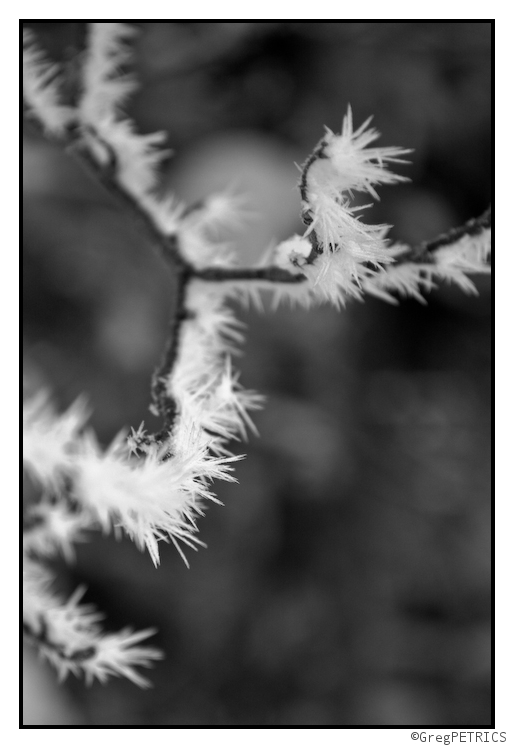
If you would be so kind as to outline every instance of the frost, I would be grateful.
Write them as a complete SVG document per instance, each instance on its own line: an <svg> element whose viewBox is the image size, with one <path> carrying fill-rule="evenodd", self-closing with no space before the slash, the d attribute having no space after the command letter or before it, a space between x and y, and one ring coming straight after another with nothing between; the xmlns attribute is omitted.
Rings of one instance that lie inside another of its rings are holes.
<svg viewBox="0 0 514 748"><path fill-rule="evenodd" d="M340 309L351 299L361 300L368 294L396 304L400 296L411 296L425 303L425 294L442 282L454 283L467 293L477 292L469 275L488 272L491 241L490 218L483 217L418 248L389 244L389 226L363 223L362 214L369 205L355 205L355 193L367 193L366 199L378 200L377 186L401 183L407 179L391 170L409 151L403 148L374 146L379 134L367 121L354 131L350 107L338 135L329 130L303 165L299 187L305 232L267 249L259 265L242 269L220 231L240 228L250 211L244 200L231 189L188 207L172 195L160 191L159 168L170 153L164 149L165 133L140 134L121 108L137 84L127 68L136 31L129 23L91 22L71 107L63 98L63 69L46 59L30 31L24 34L24 95L29 111L48 135L70 148L135 217L177 275L177 304L169 344L152 384L152 409L164 422L159 434L148 434L143 427L119 434L110 445L102 446L87 422L88 412L82 399L59 415L44 392L26 401L23 416L25 469L41 490L41 500L27 510L24 537L24 632L64 678L70 673L103 682L111 675L121 675L141 686L149 685L136 669L162 657L160 651L140 645L153 631L102 633L101 614L81 603L81 589L67 601L50 591L51 577L39 560L60 553L72 559L74 543L84 540L89 529L126 534L159 565L159 542L172 542L187 564L183 546L198 548L197 521L209 501L218 502L212 485L216 480L234 481L233 466L242 456L231 454L231 442L256 431L250 413L262 406L263 397L242 387L232 361L245 337L229 300L262 305L260 293L271 290L275 304L285 301L307 307L325 301Z"/></svg>
<svg viewBox="0 0 514 748"><path fill-rule="evenodd" d="M24 28L23 39L23 92L24 98L31 112L42 124L49 135L61 136L74 119L74 110L61 102L61 93L62 71L59 65L47 61L43 52L39 47L32 32Z"/></svg>

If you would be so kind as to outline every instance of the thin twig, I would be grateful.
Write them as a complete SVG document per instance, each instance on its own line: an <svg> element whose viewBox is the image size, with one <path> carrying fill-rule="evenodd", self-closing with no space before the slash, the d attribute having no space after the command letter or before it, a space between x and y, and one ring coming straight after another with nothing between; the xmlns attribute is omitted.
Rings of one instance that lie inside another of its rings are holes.
<svg viewBox="0 0 514 748"><path fill-rule="evenodd" d="M303 274L295 274L277 266L255 267L230 267L210 266L212 267L199 268L193 269L192 275L199 280L216 282L244 280L253 281L264 281L284 283L297 283L307 280Z"/></svg>
<svg viewBox="0 0 514 748"><path fill-rule="evenodd" d="M299 187L301 198L303 202L308 203L307 184L307 175L310 168L315 161L327 158L324 152L327 143L325 139L323 138L308 157L301 168L301 175ZM309 219L310 214L307 210L307 215L302 215L302 219L307 225L311 223Z"/></svg>
<svg viewBox="0 0 514 748"><path fill-rule="evenodd" d="M191 266L181 254L178 247L178 240L176 234L166 235L159 229L150 213L138 202L136 198L119 183L116 178L116 156L112 148L104 141L100 141L108 150L111 161L105 168L98 163L82 140L73 140L68 145L68 151L74 155L83 165L107 190L113 197L127 209L144 235L160 250L165 260L175 266L191 270Z"/></svg>
<svg viewBox="0 0 514 748"><path fill-rule="evenodd" d="M413 247L398 257L397 264L401 264L406 262L419 263L434 263L436 260L434 253L441 248L455 243L465 236L474 236L478 235L483 231L491 227L492 222L491 209L490 205L483 214L477 218L471 219L464 224L439 235L433 239L423 242L418 245Z"/></svg>
<svg viewBox="0 0 514 748"><path fill-rule="evenodd" d="M165 423L161 432L155 435L155 439L168 435L177 412L177 404L167 390L167 382L172 371L178 352L181 324L191 316L186 306L186 297L187 285L191 275L183 268L177 270L176 276L177 280L177 289L175 307L171 318L169 336L164 351L161 363L154 373L151 388L153 410L164 418Z"/></svg>

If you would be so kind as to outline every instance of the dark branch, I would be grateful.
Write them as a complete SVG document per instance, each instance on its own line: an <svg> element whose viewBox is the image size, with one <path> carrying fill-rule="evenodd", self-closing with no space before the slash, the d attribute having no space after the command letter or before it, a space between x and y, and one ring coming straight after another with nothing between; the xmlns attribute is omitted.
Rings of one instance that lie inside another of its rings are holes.
<svg viewBox="0 0 514 748"><path fill-rule="evenodd" d="M461 226L439 235L433 239L423 242L407 251L397 259L397 265L405 262L424 263L433 263L435 260L434 254L438 249L453 244L465 236L476 236L486 229L491 227L492 218L491 215L491 206L479 217L471 219Z"/></svg>
<svg viewBox="0 0 514 748"><path fill-rule="evenodd" d="M206 281L223 281L246 280L250 281L255 280L260 280L272 282L291 283L297 283L306 280L304 274L294 274L285 269L275 266L247 268L239 267L222 267L215 266L193 270L193 276L198 279Z"/></svg>
<svg viewBox="0 0 514 748"><path fill-rule="evenodd" d="M83 140L72 140L67 148L82 164L107 190L119 203L127 209L140 229L153 245L158 248L167 262L185 269L190 269L190 265L180 252L178 246L178 240L176 235L166 236L155 223L153 218L135 198L116 180L116 155L114 151L105 141L98 139L101 147L106 147L110 160L106 167L99 165Z"/></svg>
<svg viewBox="0 0 514 748"><path fill-rule="evenodd" d="M186 294L187 284L191 276L189 272L179 268L177 272L177 293L174 311L170 323L170 332L161 363L153 375L151 390L153 411L164 418L164 425L162 431L153 436L155 440L160 441L168 435L177 412L177 406L174 400L167 392L166 384L172 371L178 352L181 324L191 316L186 307Z"/></svg>
<svg viewBox="0 0 514 748"><path fill-rule="evenodd" d="M303 202L308 203L307 186L307 175L310 168L315 161L319 159L327 158L323 151L327 145L326 139L322 139L305 161L301 168L301 177L299 185L300 194ZM311 220L309 211L304 211L306 215L302 214L302 218L306 224L310 224Z"/></svg>

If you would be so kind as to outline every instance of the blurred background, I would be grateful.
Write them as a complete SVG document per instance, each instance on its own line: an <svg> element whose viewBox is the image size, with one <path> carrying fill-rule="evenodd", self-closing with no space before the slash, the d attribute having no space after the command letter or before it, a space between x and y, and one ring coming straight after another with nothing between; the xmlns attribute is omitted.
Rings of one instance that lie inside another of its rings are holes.
<svg viewBox="0 0 514 748"><path fill-rule="evenodd" d="M56 588L68 595L80 582L88 584L87 600L106 612L106 628L158 626L155 642L167 655L150 673L154 688L146 692L121 679L88 688L74 679L57 688L54 674L27 652L26 725L293 726L490 725L490 283L478 277L479 297L467 297L449 286L430 294L428 306L405 300L397 307L374 300L350 303L341 314L332 309L237 312L248 328L240 367L244 385L267 395L267 407L254 417L261 436L234 448L248 456L237 468L238 485L216 485L223 507L211 505L200 523L200 537L209 548L188 553L189 571L173 548L163 545L159 570L129 542L94 535L78 548L74 567L55 560ZM490 201L491 27L485 22L285 22L165 22L140 24L134 63L142 86L127 107L141 131L167 130L173 155L163 172L163 183L189 202L229 186L244 192L251 210L247 227L231 236L244 265L255 261L269 244L301 230L297 169L328 127L337 132L349 102L357 125L372 114L383 144L413 148L412 164L401 168L412 183L381 189L381 201L364 216L367 223L392 223L391 237L414 244L482 213ZM124 425L159 427L149 412L149 382L165 342L174 289L169 272L106 193L57 147L42 139L27 121L24 134L24 350L27 387L50 387L61 409L86 392L93 410L92 424L106 445ZM53 59L64 59L81 30L72 22L29 23Z"/></svg>

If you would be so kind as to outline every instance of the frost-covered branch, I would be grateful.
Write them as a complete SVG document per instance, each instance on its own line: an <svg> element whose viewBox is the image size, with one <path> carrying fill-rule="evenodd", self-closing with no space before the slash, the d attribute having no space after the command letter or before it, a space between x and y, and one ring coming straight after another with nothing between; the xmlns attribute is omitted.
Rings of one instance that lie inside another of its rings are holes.
<svg viewBox="0 0 514 748"><path fill-rule="evenodd" d="M274 251L273 262L286 269L299 271L306 276L307 283L286 289L290 299L305 306L324 301L343 307L350 298L361 299L367 293L397 304L396 295L412 296L424 302L423 294L435 287L438 279L456 283L466 292L476 292L468 274L489 272L490 232L490 213L469 222L462 227L414 248L399 244L391 245L386 238L390 226L364 224L356 214L370 206L353 204L354 193L366 192L374 199L378 198L376 185L401 183L406 178L390 172L387 166L405 162L402 157L410 151L394 147L369 147L379 136L378 132L369 126L369 119L354 132L352 113L349 107L339 136L329 130L302 166L299 186L302 203L302 218L308 229L303 236L295 236L279 245Z"/></svg>
<svg viewBox="0 0 514 748"><path fill-rule="evenodd" d="M48 590L49 581L37 559L63 552L69 559L73 545L92 529L126 534L158 564L160 542L173 542L186 562L181 543L193 549L202 544L197 537L197 521L208 501L218 501L211 487L214 480L234 481L232 464L242 457L231 454L230 441L243 438L254 428L249 413L262 406L262 397L243 388L230 360L244 339L229 299L249 299L259 303L260 293L272 291L275 303L288 300L307 307L327 301L338 307L369 294L397 304L397 296L408 295L424 301L424 294L441 281L454 282L467 292L476 292L469 274L489 272L490 213L415 248L388 242L389 226L364 224L360 215L369 205L354 205L354 194L365 193L378 200L377 186L406 181L390 169L405 160L406 148L373 146L379 135L367 121L354 131L351 108L344 117L340 135L329 130L302 166L299 186L304 234L291 237L269 250L255 267L241 267L225 245L213 239L215 227L237 225L242 219L238 198L224 192L189 207L160 189L159 168L170 154L164 147L165 133L140 134L121 108L137 84L127 71L136 30L130 24L114 22L88 23L85 49L74 63L72 80L65 80L65 70L47 60L30 31L24 35L24 93L28 111L47 135L73 155L135 221L146 240L156 248L173 273L175 299L167 343L151 384L152 412L163 417L162 429L152 435L142 426L120 434L104 449L87 423L88 415L82 400L59 415L44 394L29 399L24 409L24 465L41 492L41 500L29 509L24 536L24 557L27 570L25 632L64 677L69 672L103 680L110 674L122 674L140 685L146 684L134 668L159 658L157 650L138 646L151 632L101 634L98 614L79 604L79 592L66 603Z"/></svg>
<svg viewBox="0 0 514 748"><path fill-rule="evenodd" d="M111 676L124 676L141 687L147 687L151 684L134 668L142 666L147 667L153 662L162 658L162 653L154 648L137 646L154 633L151 628L137 633L127 628L115 634L106 634L102 632L98 622L104 617L90 605L79 605L85 590L81 587L66 601L50 591L51 579L41 566L30 561L24 561L23 600L24 606L23 629L26 638L37 646L42 657L46 659L56 668L61 681L70 673L84 676L88 685L96 679L103 683Z"/></svg>
<svg viewBox="0 0 514 748"><path fill-rule="evenodd" d="M400 257L402 261L425 262L430 262L435 252L441 248L456 244L461 240L467 237L474 237L485 235L487 231L491 229L492 221L492 212L490 206L480 217L471 219L461 226L450 230L439 235L431 240L423 242L419 245L413 248Z"/></svg>
<svg viewBox="0 0 514 748"><path fill-rule="evenodd" d="M426 303L425 294L437 286L440 281L456 284L464 292L474 294L478 293L470 275L490 272L491 236L491 209L489 208L479 218L470 220L460 227L449 231L428 242L424 242L417 247L401 249L396 262L393 266L372 275L364 281L363 288L367 292L392 303L398 303L396 296L412 296L422 303Z"/></svg>

